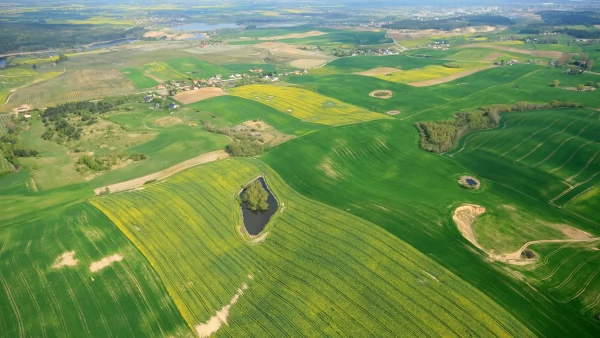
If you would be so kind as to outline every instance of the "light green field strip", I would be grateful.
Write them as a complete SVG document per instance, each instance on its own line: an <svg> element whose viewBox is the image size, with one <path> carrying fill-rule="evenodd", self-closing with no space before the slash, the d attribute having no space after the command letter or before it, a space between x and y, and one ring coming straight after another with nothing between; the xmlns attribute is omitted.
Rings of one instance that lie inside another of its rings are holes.
<svg viewBox="0 0 600 338"><path fill-rule="evenodd" d="M191 336L189 331L157 275L139 252L102 213L86 202L49 217L0 228L0 260L2 264L0 271L0 325L0 337L164 337L168 336L179 337ZM118 258L111 262L106 257Z"/></svg>
<svg viewBox="0 0 600 338"><path fill-rule="evenodd" d="M141 190L94 198L91 202L107 215L145 255L159 274L187 323L202 336L210 323L214 324L210 332L230 336L304 336L327 335L360 336L432 335L451 336L532 336L530 332L507 312L481 293L405 243L375 225L344 212L308 199L296 193L270 169L254 160L228 159L196 167ZM262 174L279 201L279 208L263 236L249 240L240 233L241 213L235 199L240 187ZM214 317L218 310L222 318Z"/></svg>
<svg viewBox="0 0 600 338"><path fill-rule="evenodd" d="M370 121L372 120L390 118L389 116L369 111L313 92L302 88L294 87L285 87L265 85L249 85L231 89L231 94L241 97L259 102L291 115L303 121L331 125L339 125Z"/></svg>

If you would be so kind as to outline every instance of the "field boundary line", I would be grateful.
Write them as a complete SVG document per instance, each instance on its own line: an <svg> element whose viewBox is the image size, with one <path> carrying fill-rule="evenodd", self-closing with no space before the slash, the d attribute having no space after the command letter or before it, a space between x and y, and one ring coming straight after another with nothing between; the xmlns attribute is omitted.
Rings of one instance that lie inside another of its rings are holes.
<svg viewBox="0 0 600 338"><path fill-rule="evenodd" d="M108 189L110 193L115 192L133 189L143 186L146 182L156 180L162 180L174 174L194 166L230 157L229 153L228 153L223 150L212 151L195 157L170 167L158 172L140 177L126 181L105 186L93 189L97 196L103 193Z"/></svg>

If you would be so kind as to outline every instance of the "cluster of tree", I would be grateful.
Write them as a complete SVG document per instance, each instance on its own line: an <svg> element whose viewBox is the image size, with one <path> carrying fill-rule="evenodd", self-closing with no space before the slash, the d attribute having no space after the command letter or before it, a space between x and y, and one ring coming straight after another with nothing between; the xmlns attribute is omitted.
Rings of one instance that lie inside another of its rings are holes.
<svg viewBox="0 0 600 338"><path fill-rule="evenodd" d="M247 208L253 211L262 210L267 210L269 206L267 202L268 198L268 193L262 186L261 181L256 180L251 183L242 196L242 202L246 203Z"/></svg>
<svg viewBox="0 0 600 338"><path fill-rule="evenodd" d="M86 170L97 171L103 171L110 170L113 165L117 165L120 160L130 159L134 161L141 161L147 159L147 155L140 153L136 153L132 154L116 154L104 156L94 156L84 155L80 157L77 161L77 170L81 172Z"/></svg>
<svg viewBox="0 0 600 338"><path fill-rule="evenodd" d="M240 157L249 157L256 156L264 152L265 148L264 144L260 140L260 138L250 135L236 134L233 138L228 145L226 150L233 156Z"/></svg>
<svg viewBox="0 0 600 338"><path fill-rule="evenodd" d="M420 147L424 150L438 153L442 153L454 148L462 136L471 131L486 129L497 127L500 120L500 114L504 112L533 110L566 107L581 107L580 103L553 101L549 104L525 102L518 102L514 104L496 104L480 108L474 111L458 113L451 119L432 122L417 122L415 125L420 134Z"/></svg>
<svg viewBox="0 0 600 338"><path fill-rule="evenodd" d="M70 139L76 140L80 139L82 130L81 126L75 126L66 119L70 116L80 116L83 123L90 125L97 122L97 118L92 114L101 114L114 109L116 106L125 102L125 98L118 98L112 101L108 100L95 102L84 101L61 104L53 107L48 107L42 114L42 121L47 128L40 138L46 140L51 140L55 138L58 143L62 143Z"/></svg>
<svg viewBox="0 0 600 338"><path fill-rule="evenodd" d="M566 28L564 29L555 30L555 33L556 32L568 35L576 38L585 39L600 39L600 30L588 30L572 29Z"/></svg>
<svg viewBox="0 0 600 338"><path fill-rule="evenodd" d="M19 158L26 157L34 157L39 156L39 151L31 149L22 145L18 136L20 128L17 124L13 122L8 122L5 126L7 130L5 134L0 137L0 148L6 159L17 169L20 167L20 163Z"/></svg>
<svg viewBox="0 0 600 338"><path fill-rule="evenodd" d="M515 25L514 21L503 16L493 15L465 15L467 16L462 16L438 20L413 20L409 19L397 21L383 26L384 28L395 29L412 29L416 30L431 29L450 31L459 28L463 28L471 26L486 25L490 25L494 26L499 25Z"/></svg>
<svg viewBox="0 0 600 338"><path fill-rule="evenodd" d="M126 30L108 25L80 25L58 24L11 22L0 23L0 36L4 37L0 41L0 54L15 52L25 52L54 49L66 49L75 48L100 41L115 40L125 38L134 38L141 37L144 32L144 27L137 27Z"/></svg>
<svg viewBox="0 0 600 338"><path fill-rule="evenodd" d="M557 11L550 10L546 11L542 11L538 13L541 17L545 25L553 25L557 26L568 25L580 25L591 26L600 24L600 13L591 11Z"/></svg>

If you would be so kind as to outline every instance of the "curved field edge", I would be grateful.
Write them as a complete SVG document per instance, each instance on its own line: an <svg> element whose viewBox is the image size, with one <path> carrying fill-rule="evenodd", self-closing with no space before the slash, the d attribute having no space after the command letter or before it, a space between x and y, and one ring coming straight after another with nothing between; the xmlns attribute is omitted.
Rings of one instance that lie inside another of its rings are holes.
<svg viewBox="0 0 600 338"><path fill-rule="evenodd" d="M507 312L483 294L416 250L377 226L350 214L306 198L294 191L269 167L254 160L228 159L193 168L139 191L121 193L92 199L91 203L105 213L148 259L161 277L169 293L188 324L193 329L212 318L219 309L227 307L230 312L219 332L228 335L352 335L394 335L402 332L412 335L426 335L434 333L445 336L490 335L534 335ZM280 202L280 208L266 229L266 241L254 245L246 241L237 228L241 221L239 208L234 198L240 187L262 173Z"/></svg>
<svg viewBox="0 0 600 338"><path fill-rule="evenodd" d="M114 337L118 336L141 337L190 336L185 323L167 293L160 279L143 256L112 223L106 216L85 201L37 219L13 224L0 229L0 258L3 262L0 276L0 337ZM93 263L114 255L120 255L122 259L98 270L91 268Z"/></svg>

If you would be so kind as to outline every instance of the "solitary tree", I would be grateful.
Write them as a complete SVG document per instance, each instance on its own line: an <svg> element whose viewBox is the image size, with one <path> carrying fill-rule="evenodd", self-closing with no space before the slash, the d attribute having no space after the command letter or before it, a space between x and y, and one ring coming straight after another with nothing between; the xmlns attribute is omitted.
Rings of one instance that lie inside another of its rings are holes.
<svg viewBox="0 0 600 338"><path fill-rule="evenodd" d="M553 82L551 84L552 87L558 87L560 82L559 80L553 80Z"/></svg>
<svg viewBox="0 0 600 338"><path fill-rule="evenodd" d="M585 86L582 84L578 84L577 87L577 91L581 92L582 91L584 90Z"/></svg>

